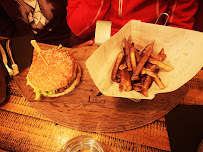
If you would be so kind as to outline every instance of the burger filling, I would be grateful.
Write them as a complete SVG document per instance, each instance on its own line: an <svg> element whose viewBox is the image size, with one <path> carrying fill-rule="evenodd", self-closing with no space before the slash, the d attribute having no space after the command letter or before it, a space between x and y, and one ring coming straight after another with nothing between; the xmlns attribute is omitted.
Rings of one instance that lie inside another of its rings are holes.
<svg viewBox="0 0 203 152"><path fill-rule="evenodd" d="M52 90L48 91L41 90L34 86L28 81L27 80L27 85L29 85L34 89L35 95L35 99L33 100L37 100L40 99L41 94L42 95L46 97L47 96L52 95L56 93L56 90Z"/></svg>
<svg viewBox="0 0 203 152"><path fill-rule="evenodd" d="M29 79L27 79L27 85L29 85L34 89L35 95L35 99L33 100L39 100L41 95L43 95L45 97L50 96L55 94L64 92L67 88L69 88L73 81L75 80L76 76L77 67L75 65L75 69L73 73L72 79L68 84L67 86L54 90L51 90L47 91L41 90L33 85L33 84L29 82Z"/></svg>

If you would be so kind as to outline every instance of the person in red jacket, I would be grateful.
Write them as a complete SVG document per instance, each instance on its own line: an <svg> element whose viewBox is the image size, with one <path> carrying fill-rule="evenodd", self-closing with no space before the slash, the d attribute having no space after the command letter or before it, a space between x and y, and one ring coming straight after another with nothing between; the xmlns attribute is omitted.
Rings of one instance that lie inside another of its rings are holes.
<svg viewBox="0 0 203 152"><path fill-rule="evenodd" d="M117 32L128 22L132 19L139 20L143 22L151 23L155 23L157 19L161 13L168 13L169 17L167 24L167 26L172 26L176 27L189 29L193 30L194 19L194 15L198 8L198 0L68 0L67 13L67 23L74 34L78 37L84 39L90 38L94 37L94 33L96 26L96 20L105 20L112 21L112 27L111 31L113 36Z"/></svg>

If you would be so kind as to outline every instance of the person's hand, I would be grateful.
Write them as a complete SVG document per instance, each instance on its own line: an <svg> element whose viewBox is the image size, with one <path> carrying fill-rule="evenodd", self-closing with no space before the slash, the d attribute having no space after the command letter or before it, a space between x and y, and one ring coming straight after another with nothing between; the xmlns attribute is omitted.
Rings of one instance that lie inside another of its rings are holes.
<svg viewBox="0 0 203 152"><path fill-rule="evenodd" d="M83 47L87 46L91 46L94 45L94 41L93 40L89 40L81 44L74 46L73 48Z"/></svg>

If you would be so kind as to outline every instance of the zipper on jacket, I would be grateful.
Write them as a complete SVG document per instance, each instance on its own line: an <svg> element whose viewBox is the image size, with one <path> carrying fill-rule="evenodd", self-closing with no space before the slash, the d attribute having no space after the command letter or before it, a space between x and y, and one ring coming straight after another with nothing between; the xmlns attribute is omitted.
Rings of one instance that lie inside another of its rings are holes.
<svg viewBox="0 0 203 152"><path fill-rule="evenodd" d="M123 4L123 0L119 0L119 2L118 15L121 19L122 17L122 12Z"/></svg>

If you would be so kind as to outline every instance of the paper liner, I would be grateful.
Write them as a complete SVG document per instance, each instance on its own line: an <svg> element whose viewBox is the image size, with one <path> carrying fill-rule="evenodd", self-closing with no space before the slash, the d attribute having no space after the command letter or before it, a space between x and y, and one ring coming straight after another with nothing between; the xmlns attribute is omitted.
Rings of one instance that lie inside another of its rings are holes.
<svg viewBox="0 0 203 152"><path fill-rule="evenodd" d="M101 92L103 94L107 96L120 97L136 99L153 99L156 93L164 93L174 91L182 86L192 78L196 75L203 65L203 33L195 31L173 27L166 26L153 24L149 23L145 23L135 20L131 20L117 33L100 46L88 59L86 63L87 68L95 84ZM148 97L146 97L140 93L133 91L127 92L123 91L119 91L119 84L111 80L111 76L112 70L118 54L122 51L123 45L123 39L132 36L132 42L139 45L144 46L153 40L155 40L154 48L154 52L157 54L163 47L167 57L163 62L174 67L174 70L169 72L162 70L160 70L158 74L162 81L166 87L165 89L159 89L154 81L152 85L148 91Z"/></svg>

